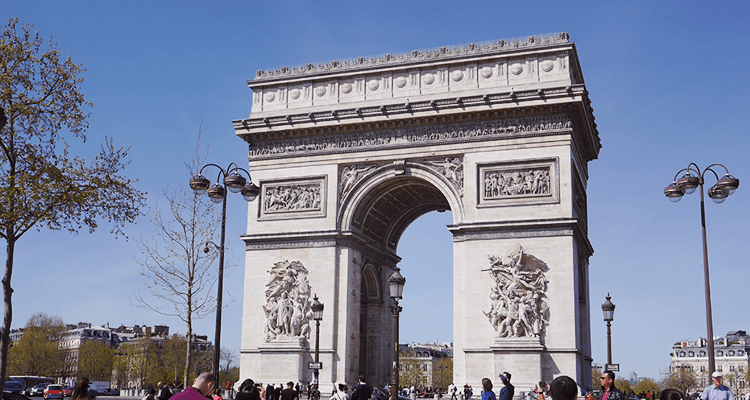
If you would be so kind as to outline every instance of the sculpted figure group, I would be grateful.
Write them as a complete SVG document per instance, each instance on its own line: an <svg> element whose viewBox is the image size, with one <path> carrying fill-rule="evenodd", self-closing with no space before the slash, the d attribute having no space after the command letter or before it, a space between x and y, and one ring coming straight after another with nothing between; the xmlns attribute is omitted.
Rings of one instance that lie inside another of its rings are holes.
<svg viewBox="0 0 750 400"><path fill-rule="evenodd" d="M491 310L484 313L500 337L540 337L549 318L549 310L547 304L544 300L546 287L548 281L544 274L546 264L532 256L524 254L523 248L519 243L509 249L502 255L489 257L491 269L485 270L491 273L494 282L489 296L491 300Z"/></svg>
<svg viewBox="0 0 750 400"><path fill-rule="evenodd" d="M278 341L286 339L303 338L309 338L310 329L309 322L312 317L310 294L310 286L307 279L307 271L300 261L288 261L284 260L276 263L269 272L271 277L266 286L266 303L263 307L266 316L265 337L265 342Z"/></svg>
<svg viewBox="0 0 750 400"><path fill-rule="evenodd" d="M535 169L524 171L508 171L504 172L496 171L489 172L485 174L484 185L486 198L508 197L511 196L531 194L550 194L550 175L548 169Z"/></svg>
<svg viewBox="0 0 750 400"><path fill-rule="evenodd" d="M270 186L266 188L264 195L264 212L270 213L311 210L316 210L320 208L321 204L321 200L320 185L316 184L310 185L288 185Z"/></svg>

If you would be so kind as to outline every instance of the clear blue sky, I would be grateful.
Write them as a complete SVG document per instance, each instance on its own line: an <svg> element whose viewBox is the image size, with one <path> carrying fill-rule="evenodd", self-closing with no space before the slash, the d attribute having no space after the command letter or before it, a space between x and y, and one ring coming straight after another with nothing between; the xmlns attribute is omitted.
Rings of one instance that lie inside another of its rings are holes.
<svg viewBox="0 0 750 400"><path fill-rule="evenodd" d="M231 121L249 115L251 92L244 83L258 70L356 57L564 31L575 42L603 144L599 160L591 161L588 191L590 236L595 252L590 261L593 351L594 362L606 363L606 331L600 308L608 291L617 307L613 324L613 357L623 371L656 378L668 367L672 343L705 335L702 256L698 194L673 205L661 193L679 169L694 161L702 167L718 161L744 182L750 182L748 155L750 36L747 24L748 2L659 1L594 2L500 1L445 2L427 1L322 1L204 2L184 1L77 2L0 0L0 18L17 17L58 42L60 51L86 66L84 92L93 105L87 144L71 141L77 154L93 154L106 135L114 138L117 145L132 145L129 173L148 194L151 207L164 187L185 179L183 160L190 157L199 127L203 123L203 145L210 145L210 160L222 164L245 162L246 144L234 136ZM42 312L61 316L67 322L89 321L96 324L169 324L173 331L186 332L180 321L130 306L133 291L143 284L135 259L140 257L134 242L112 237L104 225L97 233L31 232L18 242L14 276L14 327L21 327L33 313ZM398 246L406 282L401 341L451 341L451 236L445 228L450 215L434 213L415 221ZM715 335L738 329L750 330L750 316L746 309L750 259L747 249L750 184L746 183L722 205L706 203ZM236 350L240 345L243 266L227 270L226 288L238 300L225 311L222 344ZM230 200L228 235L235 265L244 261L242 241L247 213L244 202L235 195ZM132 236L152 234L146 217L126 230ZM213 316L197 323L197 331L213 336Z"/></svg>

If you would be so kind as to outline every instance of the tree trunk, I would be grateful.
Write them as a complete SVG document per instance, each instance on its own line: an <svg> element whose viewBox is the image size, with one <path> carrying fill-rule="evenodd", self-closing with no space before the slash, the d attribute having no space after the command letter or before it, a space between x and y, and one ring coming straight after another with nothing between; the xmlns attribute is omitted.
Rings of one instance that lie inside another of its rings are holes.
<svg viewBox="0 0 750 400"><path fill-rule="evenodd" d="M187 388L188 386L189 376L191 368L192 362L191 352L192 336L192 316L190 311L188 311L187 316L187 320L188 329L187 331L186 360L185 364L183 388Z"/></svg>
<svg viewBox="0 0 750 400"><path fill-rule="evenodd" d="M12 319L12 307L11 298L13 290L10 285L13 266L13 259L15 243L15 232L9 228L6 231L7 238L6 257L6 266L4 278L2 279L4 299L4 318L2 328L0 332L0 393L4 392L4 382L7 375L7 358L10 341L9 332L10 334Z"/></svg>

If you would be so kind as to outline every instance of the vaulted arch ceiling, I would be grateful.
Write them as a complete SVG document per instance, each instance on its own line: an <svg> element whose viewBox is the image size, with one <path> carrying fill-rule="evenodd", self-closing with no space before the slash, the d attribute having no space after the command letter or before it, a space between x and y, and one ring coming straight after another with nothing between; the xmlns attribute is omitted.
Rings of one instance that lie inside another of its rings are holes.
<svg viewBox="0 0 750 400"><path fill-rule="evenodd" d="M445 197L436 187L421 179L408 176L404 176L391 179L372 189L358 205L352 221L352 227L376 245L381 245L395 251L400 237L408 226L420 216L432 211L443 211L451 209Z"/></svg>

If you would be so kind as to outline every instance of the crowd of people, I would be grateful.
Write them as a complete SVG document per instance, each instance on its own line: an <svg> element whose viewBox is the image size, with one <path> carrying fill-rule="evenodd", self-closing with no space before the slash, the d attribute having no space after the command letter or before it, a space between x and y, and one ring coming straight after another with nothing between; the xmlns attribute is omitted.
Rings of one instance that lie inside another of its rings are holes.
<svg viewBox="0 0 750 400"><path fill-rule="evenodd" d="M578 385L572 378L562 375L548 383L543 381L535 388L536 400L575 400L582 394L586 400L626 400L625 396L615 385L615 373L606 369L601 375L601 391L581 393ZM291 382L281 385L269 384L265 387L261 384L257 384L251 379L244 379L233 400L301 400L301 389L313 394L318 389L313 387L304 388ZM223 400L216 385L213 373L205 372L197 377L192 386L173 396L169 389L160 382L158 386L160 392L157 398L155 388L151 388L143 400ZM357 384L349 394L347 384L340 383L335 387L329 400L372 400L376 389L366 383L364 375L359 375ZM498 376L503 385L496 397L491 379L487 378L482 379L481 400L514 400L515 388L511 381L512 374L504 372ZM712 374L712 384L701 393L700 400L736 400L731 390L723 384L723 374L717 371ZM88 391L89 381L85 377L76 383L71 400L95 400ZM658 400L685 400L687 399L678 389L666 389L659 393ZM474 395L471 386L467 384L464 387L463 399L471 399ZM452 400L457 400L458 388L452 384L447 388ZM388 399L391 394L388 387Z"/></svg>

